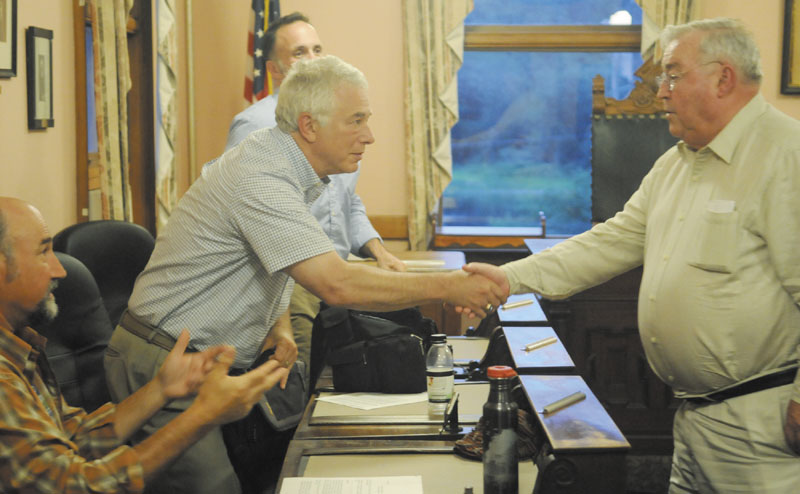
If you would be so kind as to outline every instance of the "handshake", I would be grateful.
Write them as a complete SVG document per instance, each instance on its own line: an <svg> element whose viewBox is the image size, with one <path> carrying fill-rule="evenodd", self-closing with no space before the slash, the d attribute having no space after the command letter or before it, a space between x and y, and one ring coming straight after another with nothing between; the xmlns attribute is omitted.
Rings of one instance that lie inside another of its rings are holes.
<svg viewBox="0 0 800 494"><path fill-rule="evenodd" d="M446 302L454 306L456 311L471 317L483 318L505 302L510 294L510 287L506 274L499 267L484 263L470 263L463 266L462 271L453 272L453 276L458 277L458 282L453 284Z"/></svg>

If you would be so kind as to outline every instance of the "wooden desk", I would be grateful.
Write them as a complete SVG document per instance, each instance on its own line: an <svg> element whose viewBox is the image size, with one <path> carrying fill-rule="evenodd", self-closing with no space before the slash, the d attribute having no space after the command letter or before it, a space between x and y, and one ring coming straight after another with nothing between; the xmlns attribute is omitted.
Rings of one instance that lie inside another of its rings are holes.
<svg viewBox="0 0 800 494"><path fill-rule="evenodd" d="M619 494L625 492L626 478L625 457L631 446L589 388L580 376L519 376L532 409L537 411L536 417L547 438L547 444L535 459L539 470L535 492L569 494ZM540 413L542 408L576 391L581 391L587 396L584 400L549 414Z"/></svg>
<svg viewBox="0 0 800 494"><path fill-rule="evenodd" d="M496 310L498 324L504 327L515 326L549 326L546 315L541 307L539 300L534 294L519 294L510 296L505 304ZM507 309L503 307L513 304L524 304L526 305L518 305Z"/></svg>
<svg viewBox="0 0 800 494"><path fill-rule="evenodd" d="M459 425L464 429L458 433L442 433L443 415L429 413L427 401L370 410L362 410L317 400L318 396L327 396L335 393L323 390L312 396L302 419L295 432L294 439L346 438L351 437L423 439L456 439L472 430L482 414L482 408L488 396L489 386L487 382L457 382L455 388L459 395Z"/></svg>
<svg viewBox="0 0 800 494"><path fill-rule="evenodd" d="M332 440L295 440L290 444L278 484L279 489L284 478L301 476L316 477L421 476L425 494L463 493L466 487L472 487L475 494L483 493L483 468L481 462L468 460L453 454L453 441L358 440L350 439ZM531 492L536 481L537 470L532 461L519 463L519 493Z"/></svg>
<svg viewBox="0 0 800 494"><path fill-rule="evenodd" d="M563 300L551 300L540 298L540 303L550 322L576 364L576 370L596 392L598 397L638 453L668 455L673 451L672 428L673 417L679 403L670 390L651 370L644 353L639 333L637 315L638 294L642 271L640 267ZM533 254L551 246L539 239L528 239L525 243Z"/></svg>

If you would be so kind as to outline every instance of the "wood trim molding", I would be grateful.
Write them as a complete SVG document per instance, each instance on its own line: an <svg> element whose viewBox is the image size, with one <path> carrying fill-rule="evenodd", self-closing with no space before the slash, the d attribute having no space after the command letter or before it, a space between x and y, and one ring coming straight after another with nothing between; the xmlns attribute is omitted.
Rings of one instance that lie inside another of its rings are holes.
<svg viewBox="0 0 800 494"><path fill-rule="evenodd" d="M641 43L641 26L465 26L465 49L485 51L638 51Z"/></svg>
<svg viewBox="0 0 800 494"><path fill-rule="evenodd" d="M384 240L408 240L408 220L407 216L401 215L369 215L369 219L373 226Z"/></svg>

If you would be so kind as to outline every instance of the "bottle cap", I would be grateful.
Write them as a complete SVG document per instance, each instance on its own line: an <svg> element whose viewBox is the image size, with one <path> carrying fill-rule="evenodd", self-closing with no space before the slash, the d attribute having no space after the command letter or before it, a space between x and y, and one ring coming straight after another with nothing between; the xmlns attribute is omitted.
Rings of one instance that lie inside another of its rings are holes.
<svg viewBox="0 0 800 494"><path fill-rule="evenodd" d="M508 366L490 366L487 371L487 376L490 378L508 378L517 376L516 371L512 367Z"/></svg>
<svg viewBox="0 0 800 494"><path fill-rule="evenodd" d="M437 343L442 343L446 342L446 334L442 334L441 333L437 334L432 334L430 338L430 340L432 344Z"/></svg>

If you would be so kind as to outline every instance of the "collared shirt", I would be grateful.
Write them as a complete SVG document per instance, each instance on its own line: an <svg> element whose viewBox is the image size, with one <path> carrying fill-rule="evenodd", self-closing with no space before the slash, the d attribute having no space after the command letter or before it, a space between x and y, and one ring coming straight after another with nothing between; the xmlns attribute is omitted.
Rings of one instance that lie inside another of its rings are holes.
<svg viewBox="0 0 800 494"><path fill-rule="evenodd" d="M381 238L368 219L365 207L355 190L360 173L360 164L357 172L331 175L329 184L323 190L320 196L311 206L311 211L333 243L337 254L345 260L350 253L360 256L359 250L372 238ZM226 151L235 146L256 130L264 128L272 128L276 126L275 113L277 102L277 94L271 94L250 106L235 116L230 126L226 147Z"/></svg>
<svg viewBox="0 0 800 494"><path fill-rule="evenodd" d="M115 433L112 420L115 409L113 404L107 404L88 415L81 409L68 406L59 391L43 350L46 339L30 328L24 328L16 335L1 315L0 318L0 493L47 493L54 492L70 494L97 492L139 493L144 489L143 471L137 454L130 446L121 445Z"/></svg>
<svg viewBox="0 0 800 494"><path fill-rule="evenodd" d="M613 218L538 255L504 265L514 294L531 290L553 298L564 298L642 264L644 268L638 303L639 330L648 359L656 374L673 388L677 396L695 396L730 387L742 381L795 365L800 355L800 133L800 123L775 109L757 94L707 146L695 152L681 142L661 156L622 211ZM800 403L800 381L796 381L793 398Z"/></svg>
<svg viewBox="0 0 800 494"><path fill-rule="evenodd" d="M254 361L269 330L288 306L294 281L282 270L296 263L333 250L331 242L308 210L308 205L316 199L324 185L292 138L276 128L257 131L254 136L222 155L215 166L209 166L181 199L156 241L154 252L144 270L137 279L128 307L142 321L158 327L176 339L184 327L190 330L193 348L201 350L213 345L230 344L237 348L234 367L246 368Z"/></svg>

